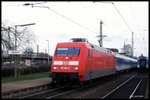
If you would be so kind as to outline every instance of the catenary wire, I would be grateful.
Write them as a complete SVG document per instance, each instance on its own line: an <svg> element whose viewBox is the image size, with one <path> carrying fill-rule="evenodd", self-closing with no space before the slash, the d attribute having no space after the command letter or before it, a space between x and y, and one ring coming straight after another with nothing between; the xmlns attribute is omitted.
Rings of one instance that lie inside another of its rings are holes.
<svg viewBox="0 0 150 100"><path fill-rule="evenodd" d="M128 24L123 17L119 11L116 7L114 3L112 3L112 4L118 13L126 24L130 31L133 32L129 25Z"/></svg>
<svg viewBox="0 0 150 100"><path fill-rule="evenodd" d="M82 25L75 21L64 15L48 7L42 5L40 6L34 6L34 4L33 4L28 3L24 4L24 6L28 6L31 5L33 7L37 7L46 8L60 16L68 20L81 27L93 33L97 34L97 32L95 32L88 28Z"/></svg>

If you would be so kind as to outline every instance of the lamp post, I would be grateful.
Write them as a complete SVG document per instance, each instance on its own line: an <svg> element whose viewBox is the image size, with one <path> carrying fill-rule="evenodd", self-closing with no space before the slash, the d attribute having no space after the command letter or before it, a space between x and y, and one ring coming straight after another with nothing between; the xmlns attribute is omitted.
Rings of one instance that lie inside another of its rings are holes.
<svg viewBox="0 0 150 100"><path fill-rule="evenodd" d="M20 26L21 27L26 26L35 25L35 23L32 23L28 24L24 24L18 25L14 25L15 29L15 49L17 52L17 34L16 36L17 32L17 27ZM17 74L16 67L16 63L17 59L16 58L17 56L15 54L15 79L17 79Z"/></svg>
<svg viewBox="0 0 150 100"><path fill-rule="evenodd" d="M49 40L45 40L48 41L48 66L49 64Z"/></svg>

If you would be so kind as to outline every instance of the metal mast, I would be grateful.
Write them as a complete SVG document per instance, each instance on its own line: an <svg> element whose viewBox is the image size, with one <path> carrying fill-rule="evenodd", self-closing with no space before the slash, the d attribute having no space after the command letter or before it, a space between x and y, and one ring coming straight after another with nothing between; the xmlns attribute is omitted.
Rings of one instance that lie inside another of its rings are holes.
<svg viewBox="0 0 150 100"><path fill-rule="evenodd" d="M103 43L102 38L103 40L102 35L102 26L103 22L104 21L100 20L100 39L99 43L100 47L103 47Z"/></svg>
<svg viewBox="0 0 150 100"><path fill-rule="evenodd" d="M131 39L132 43L132 58L134 55L134 42L133 37L134 33L132 31L132 41Z"/></svg>

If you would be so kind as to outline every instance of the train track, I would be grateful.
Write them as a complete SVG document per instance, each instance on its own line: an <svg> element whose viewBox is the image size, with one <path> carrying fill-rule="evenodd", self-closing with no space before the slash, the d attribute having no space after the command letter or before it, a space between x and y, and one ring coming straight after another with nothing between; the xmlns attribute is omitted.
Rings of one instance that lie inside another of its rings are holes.
<svg viewBox="0 0 150 100"><path fill-rule="evenodd" d="M119 85L119 86L115 88L111 91L102 97L102 99L109 99L107 98L115 99L120 98L118 99L126 98L124 99L139 98L144 98L145 87L147 81L146 77L142 76L145 74L141 75L143 74L137 74L133 76L124 82ZM140 92L140 93L139 95L139 91L142 91L140 90L144 90L144 91ZM144 89L139 89L142 88Z"/></svg>
<svg viewBox="0 0 150 100"><path fill-rule="evenodd" d="M40 99L41 98L45 98L45 99L51 96L55 95L60 92L64 89L63 85L62 87L55 88L41 92L33 94L26 96L18 98L21 99L25 99L36 98Z"/></svg>
<svg viewBox="0 0 150 100"><path fill-rule="evenodd" d="M67 88L63 86L61 87L56 88L41 92L26 96L18 98L21 99L35 99L33 98L42 99L49 99L54 98L59 96L64 95L68 93L70 93L80 89L81 88Z"/></svg>
<svg viewBox="0 0 150 100"><path fill-rule="evenodd" d="M91 84L86 85L81 87L74 88L70 88L66 87L68 88L64 87L64 86L52 89L41 92L26 96L18 98L21 99L32 99L36 98L40 99L44 99L59 98L61 96L62 96L66 94L72 93L76 91L80 91L86 88L99 84L104 83L102 82L107 81L113 77L107 77L109 78L105 78L103 79L102 77L101 81L95 82Z"/></svg>

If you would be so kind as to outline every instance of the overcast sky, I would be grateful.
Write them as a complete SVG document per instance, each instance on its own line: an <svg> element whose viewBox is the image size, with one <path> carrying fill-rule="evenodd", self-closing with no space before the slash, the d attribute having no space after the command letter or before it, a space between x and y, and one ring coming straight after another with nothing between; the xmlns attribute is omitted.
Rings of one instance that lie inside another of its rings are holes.
<svg viewBox="0 0 150 100"><path fill-rule="evenodd" d="M32 45L34 52L37 52L37 45L39 45L40 52L46 52L48 47L48 42L45 40L49 40L49 45L50 49L49 51L50 55L53 55L57 42L68 42L72 38L78 37L87 38L89 42L94 44L99 45L98 41L98 37L96 37L100 32L100 19L104 21L103 28L103 35L108 36L103 39L103 47L110 48L115 48L119 49L123 47L124 43L127 44L131 44L131 33L134 32L134 56L138 56L142 54L147 56L149 51L148 47L149 43L149 37L148 32L149 34L148 24L149 20L148 13L148 2L114 2L114 6L111 2L69 2L48 2L35 5L40 7L35 7L27 6L22 6L22 4L27 3L42 3L40 2L8 2L4 1L0 4L2 4L2 22L8 25L16 25L32 23L36 23L36 25L28 26L35 34L37 39L37 43ZM45 7L49 7L49 9L41 7L41 6ZM122 17L118 14L121 13Z"/></svg>

